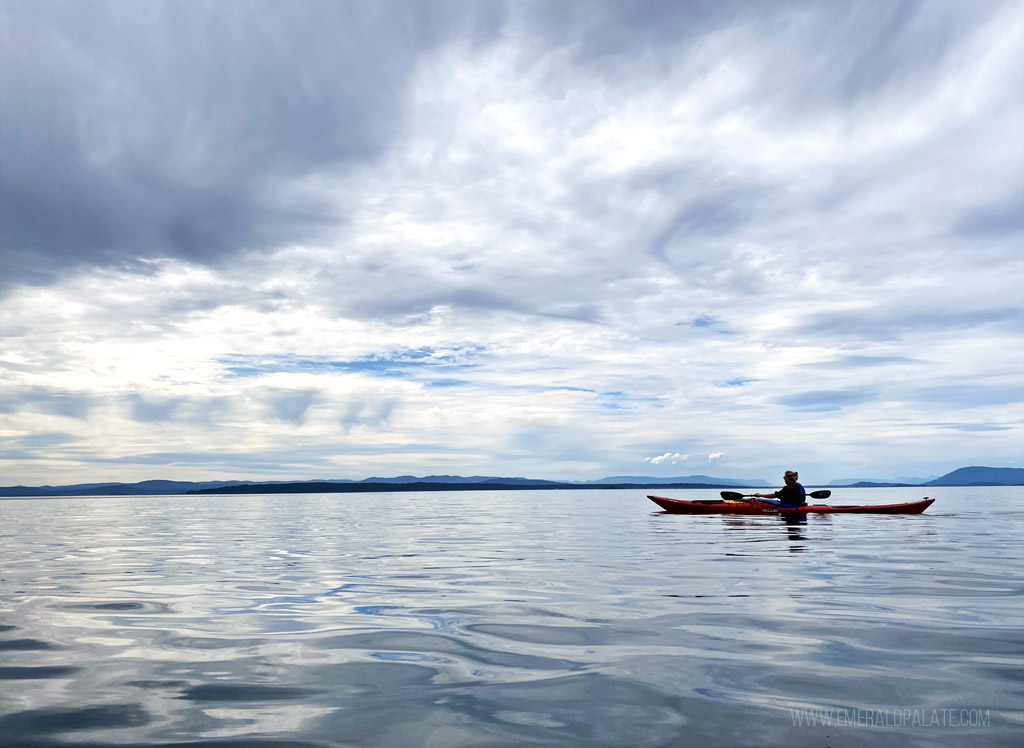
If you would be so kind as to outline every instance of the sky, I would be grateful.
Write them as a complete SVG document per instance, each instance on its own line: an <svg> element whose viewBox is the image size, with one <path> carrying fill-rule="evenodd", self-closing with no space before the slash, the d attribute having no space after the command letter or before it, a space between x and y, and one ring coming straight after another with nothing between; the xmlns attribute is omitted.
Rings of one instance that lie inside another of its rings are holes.
<svg viewBox="0 0 1024 748"><path fill-rule="evenodd" d="M105 481L242 479L273 480L451 474L584 480L619 475L779 478L792 468L809 484L842 478L933 477L965 465L1024 466L1024 4L1017 2L881 2L327 1L64 2L0 0L0 483L34 485Z"/></svg>

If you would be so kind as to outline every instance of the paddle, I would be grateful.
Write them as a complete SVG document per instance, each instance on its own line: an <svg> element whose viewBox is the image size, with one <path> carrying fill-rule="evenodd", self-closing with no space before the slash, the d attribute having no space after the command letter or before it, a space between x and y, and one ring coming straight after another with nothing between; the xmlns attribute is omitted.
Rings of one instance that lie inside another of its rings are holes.
<svg viewBox="0 0 1024 748"><path fill-rule="evenodd" d="M747 495L730 491L721 491L720 494L724 500L735 501L742 500L746 498L757 498L752 495ZM817 490L807 494L810 498L819 499L825 499L831 496L831 490Z"/></svg>

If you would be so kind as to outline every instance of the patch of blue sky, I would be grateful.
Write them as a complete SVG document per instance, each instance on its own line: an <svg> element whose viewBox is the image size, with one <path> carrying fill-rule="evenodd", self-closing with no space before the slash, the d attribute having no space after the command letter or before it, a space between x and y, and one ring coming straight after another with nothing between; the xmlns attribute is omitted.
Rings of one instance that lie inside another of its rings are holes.
<svg viewBox="0 0 1024 748"><path fill-rule="evenodd" d="M598 392L591 388L584 388L566 385L512 384L492 383L488 382L487 387L492 390L513 391L525 391L535 393L558 392L579 392L596 394Z"/></svg>
<svg viewBox="0 0 1024 748"><path fill-rule="evenodd" d="M529 387L533 390L542 392L553 391L563 391L580 392L595 393L596 390L585 388L569 386L548 385L550 386L541 386Z"/></svg>
<svg viewBox="0 0 1024 748"><path fill-rule="evenodd" d="M946 429L965 432L980 432L978 433L1001 431L1011 430L1012 426L997 424L950 423L941 422L939 423L921 424L927 426L933 426Z"/></svg>
<svg viewBox="0 0 1024 748"><path fill-rule="evenodd" d="M458 350L439 350L427 347L403 350L383 355L369 356L351 360L336 360L317 357L275 356L269 357L247 356L233 356L219 360L231 378L258 377L281 372L328 372L335 371L369 373L375 376L392 377L403 377L417 369L427 369L450 371L468 369L477 366L472 360L481 354L483 347L476 346Z"/></svg>
<svg viewBox="0 0 1024 748"><path fill-rule="evenodd" d="M758 378L735 378L718 385L720 387L740 387L752 383L760 381Z"/></svg>
<svg viewBox="0 0 1024 748"><path fill-rule="evenodd" d="M681 322L677 322L676 326L713 330L715 333L723 335L733 335L735 332L723 326L722 320L707 314L701 314L689 321Z"/></svg>
<svg viewBox="0 0 1024 748"><path fill-rule="evenodd" d="M424 382L427 387L448 388L464 386L472 384L469 380L457 379L438 379Z"/></svg>
<svg viewBox="0 0 1024 748"><path fill-rule="evenodd" d="M602 409L613 410L624 410L631 409L641 404L649 404L660 408L663 404L663 399L651 396L637 397L621 391L607 391L599 393L599 400L598 404Z"/></svg>

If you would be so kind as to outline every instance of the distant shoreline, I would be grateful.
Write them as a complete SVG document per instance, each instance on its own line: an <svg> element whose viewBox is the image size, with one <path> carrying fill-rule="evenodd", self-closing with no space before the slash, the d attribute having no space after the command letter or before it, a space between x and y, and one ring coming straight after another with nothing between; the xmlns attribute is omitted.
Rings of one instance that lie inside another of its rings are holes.
<svg viewBox="0 0 1024 748"><path fill-rule="evenodd" d="M248 484L174 492L154 492L121 490L117 492L100 492L96 490L88 492L42 493L0 493L0 500L9 499L89 498L98 497L140 497L155 498L160 497L227 494L240 495L316 493L396 493L413 492L571 490L595 490L618 489L632 490L663 489L715 489L719 490L748 489L764 490L764 487L754 487L739 485L678 483L662 484L569 484L563 483L535 484L455 483L405 482L401 483L332 483L305 482L280 484Z"/></svg>
<svg viewBox="0 0 1024 748"><path fill-rule="evenodd" d="M203 495L252 495L354 493L390 493L490 491L583 490L661 490L666 489L703 490L760 489L764 488L739 485L682 483L650 484L576 484L562 483L540 484L452 483L415 482L391 483L342 483L298 482L277 484L248 484L174 492L154 492L123 490L115 492L72 492L0 493L0 500L13 499L89 498L96 497L145 497L149 498ZM992 483L979 482L974 484L935 484L923 485L888 483L861 483L844 486L807 484L808 489L831 489L915 488L950 487L962 488L979 487L1020 487L1024 484Z"/></svg>
<svg viewBox="0 0 1024 748"><path fill-rule="evenodd" d="M688 483L644 484L627 483L619 484L578 484L556 483L546 484L448 483L417 482L411 483L376 483L330 484L302 482L297 483L230 486L189 491L182 495L207 494L267 494L290 493L351 493L508 490L593 490L710 489L721 490L751 488L750 486ZM889 483L861 483L848 486L824 486L806 485L808 489L830 488L925 488L921 485ZM949 487L1007 487L1020 484L977 483L968 485L960 484L945 484ZM927 487L941 487L943 484L931 484Z"/></svg>
<svg viewBox="0 0 1024 748"><path fill-rule="evenodd" d="M653 476L621 475L580 482L510 477L430 475L424 476L373 477L358 481L346 480L293 480L256 482L245 480L192 481L148 480L135 483L88 483L65 485L25 486L0 486L0 498L12 498L96 496L135 496L223 494L334 493L512 490L592 490L725 489L770 490L772 485L761 479L727 477L722 478L697 474L662 478ZM805 483L806 488L821 489L860 488L922 488L944 486L1024 486L1024 468L998 468L982 466L971 466L958 469L936 479L920 483L860 480L848 483L834 481L827 484Z"/></svg>
<svg viewBox="0 0 1024 748"><path fill-rule="evenodd" d="M348 493L448 491L525 490L594 490L617 489L732 489L746 487L741 485L679 483L657 484L583 484L557 483L544 484L490 483L450 483L428 482L328 484L311 482L278 484L264 484L245 486L230 486L190 491L186 494L252 494L275 493Z"/></svg>

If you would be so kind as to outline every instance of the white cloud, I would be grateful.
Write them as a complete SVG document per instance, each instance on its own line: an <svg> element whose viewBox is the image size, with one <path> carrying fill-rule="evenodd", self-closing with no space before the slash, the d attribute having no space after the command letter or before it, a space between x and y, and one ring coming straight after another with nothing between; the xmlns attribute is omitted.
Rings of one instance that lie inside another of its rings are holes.
<svg viewBox="0 0 1024 748"><path fill-rule="evenodd" d="M687 454L666 452L665 454L654 457L648 457L644 458L644 462L648 462L653 465L657 465L666 462L674 464L687 460L690 456Z"/></svg>

